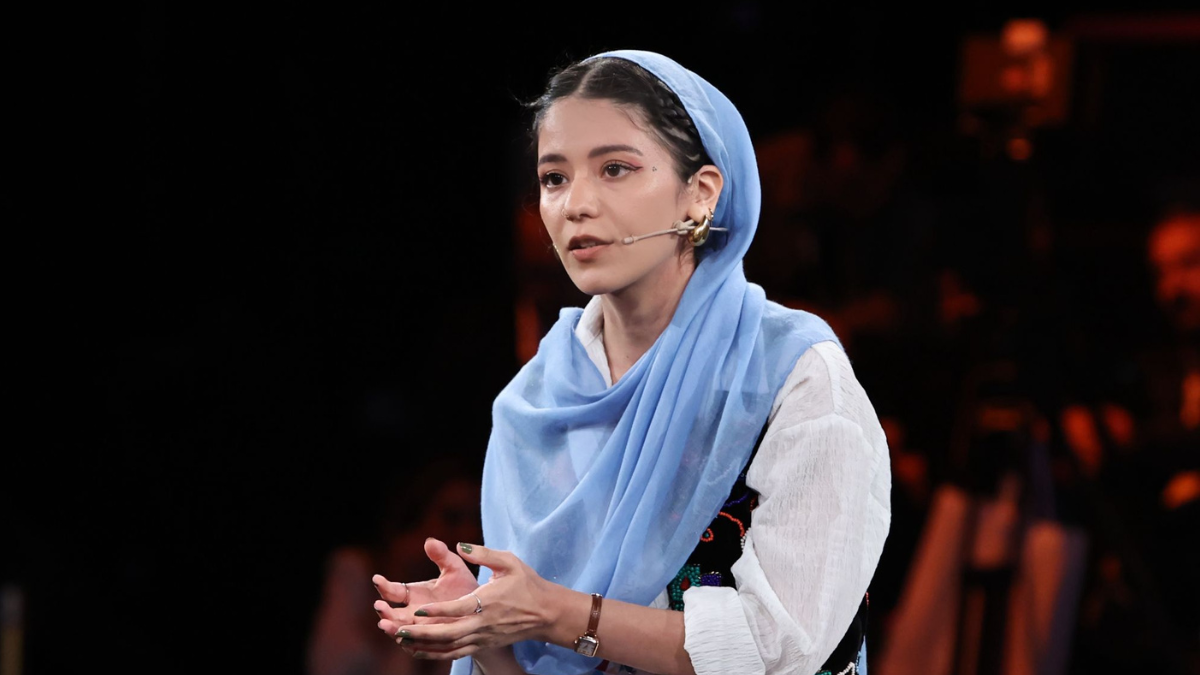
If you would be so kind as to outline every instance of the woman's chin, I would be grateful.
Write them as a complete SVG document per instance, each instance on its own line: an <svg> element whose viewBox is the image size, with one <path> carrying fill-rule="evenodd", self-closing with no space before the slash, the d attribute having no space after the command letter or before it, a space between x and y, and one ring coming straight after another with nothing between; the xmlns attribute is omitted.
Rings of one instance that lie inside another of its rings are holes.
<svg viewBox="0 0 1200 675"><path fill-rule="evenodd" d="M573 282L578 289L585 294L593 296L611 293L621 288L620 284L614 283L614 280L606 278L600 275L586 273L575 275L570 275Z"/></svg>

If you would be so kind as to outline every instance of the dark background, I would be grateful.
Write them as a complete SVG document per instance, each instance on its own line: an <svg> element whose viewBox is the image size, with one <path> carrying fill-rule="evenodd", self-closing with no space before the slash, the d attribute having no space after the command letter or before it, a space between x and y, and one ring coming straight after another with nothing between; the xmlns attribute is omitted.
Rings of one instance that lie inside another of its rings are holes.
<svg viewBox="0 0 1200 675"><path fill-rule="evenodd" d="M128 221L95 242L91 264L80 267L51 350L70 349L67 371L30 391L69 430L11 455L19 470L36 464L52 485L33 512L15 497L6 505L17 545L0 556L0 578L26 588L27 673L50 673L72 658L78 632L111 635L122 669L299 673L326 555L333 547L369 536L385 491L421 491L405 478L428 460L453 452L479 457L487 443L490 401L517 369L513 333L513 210L534 183L522 101L536 97L551 68L607 48L659 50L706 77L739 105L755 138L816 120L824 102L844 91L868 91L890 102L907 142L921 150L917 171L950 197L963 154L955 133L959 47L966 32L996 33L1013 12L966 6L928 16L909 9L786 10L744 1L713 10L677 4L664 8L543 4L515 13L458 8L418 13L395 6L215 10L204 6L141 9L132 95L115 94L131 128L130 165L112 168L131 195ZM1044 151L1064 232L1096 246L1084 232L1101 232L1104 254L1140 240L1152 212L1158 178L1194 168L1197 59L1195 45L1097 45L1082 53L1104 72L1106 85L1088 110L1101 118L1049 139ZM1040 15L1054 30L1093 10L1079 7ZM1103 256L1089 257L1065 274L1091 275L1108 265ZM58 481L64 462L82 469L69 481ZM1118 272L1135 279L1136 257Z"/></svg>

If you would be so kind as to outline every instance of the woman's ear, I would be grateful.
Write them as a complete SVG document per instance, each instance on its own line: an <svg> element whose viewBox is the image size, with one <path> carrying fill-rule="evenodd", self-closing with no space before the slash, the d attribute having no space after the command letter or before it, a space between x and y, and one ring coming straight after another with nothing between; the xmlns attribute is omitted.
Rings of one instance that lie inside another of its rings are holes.
<svg viewBox="0 0 1200 675"><path fill-rule="evenodd" d="M711 212L715 211L724 182L723 176L718 168L714 165L704 165L691 177L689 193L692 199L687 211L688 218L699 224Z"/></svg>

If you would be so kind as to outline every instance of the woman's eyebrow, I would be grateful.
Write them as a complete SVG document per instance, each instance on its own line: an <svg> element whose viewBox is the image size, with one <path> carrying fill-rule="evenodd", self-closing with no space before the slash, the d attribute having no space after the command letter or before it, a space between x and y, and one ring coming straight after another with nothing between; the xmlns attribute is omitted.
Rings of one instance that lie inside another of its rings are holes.
<svg viewBox="0 0 1200 675"><path fill-rule="evenodd" d="M606 145L595 148L589 153L588 157L591 158L615 152L627 152L641 156L643 153L633 146L621 144L614 144L610 145Z"/></svg>
<svg viewBox="0 0 1200 675"><path fill-rule="evenodd" d="M589 152L588 157L591 158L615 152L628 152L639 156L643 156L642 152L633 146L621 144L609 144L611 145L598 146ZM537 164L541 166L542 164L558 162L565 162L566 158L562 154L554 153L548 153L540 157Z"/></svg>

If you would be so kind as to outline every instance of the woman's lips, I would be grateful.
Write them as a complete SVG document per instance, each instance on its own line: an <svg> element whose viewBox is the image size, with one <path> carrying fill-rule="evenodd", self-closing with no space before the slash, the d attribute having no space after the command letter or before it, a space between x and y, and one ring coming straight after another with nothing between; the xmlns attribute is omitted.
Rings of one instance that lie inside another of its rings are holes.
<svg viewBox="0 0 1200 675"><path fill-rule="evenodd" d="M571 249L570 252L574 259L581 262L585 262L595 259L605 250L611 245L609 244L598 244L590 246Z"/></svg>

